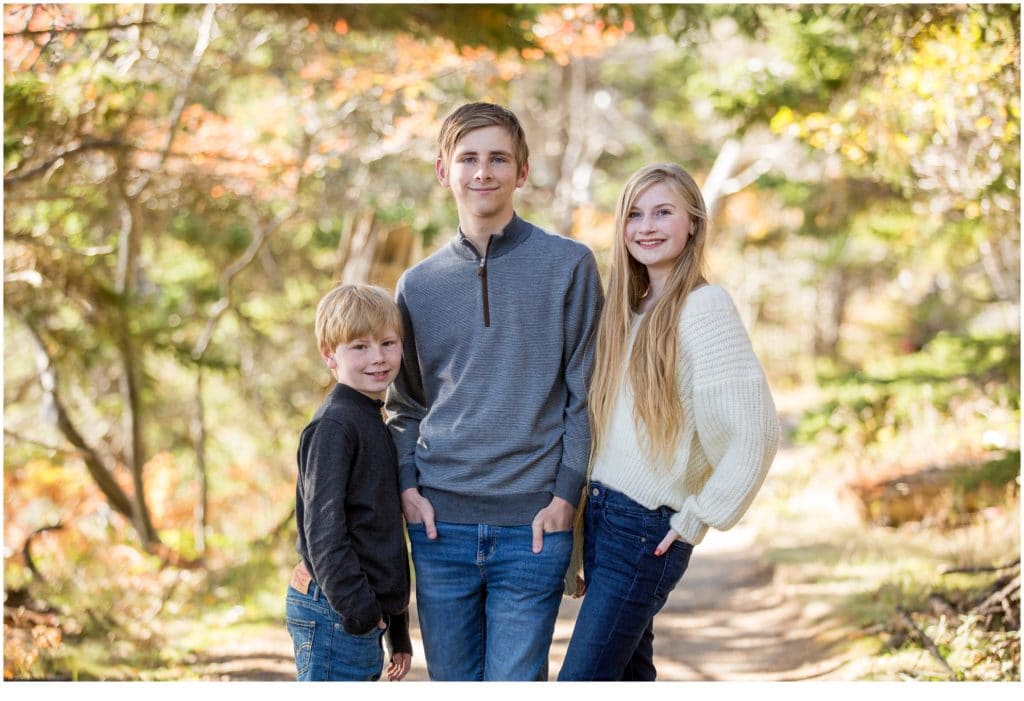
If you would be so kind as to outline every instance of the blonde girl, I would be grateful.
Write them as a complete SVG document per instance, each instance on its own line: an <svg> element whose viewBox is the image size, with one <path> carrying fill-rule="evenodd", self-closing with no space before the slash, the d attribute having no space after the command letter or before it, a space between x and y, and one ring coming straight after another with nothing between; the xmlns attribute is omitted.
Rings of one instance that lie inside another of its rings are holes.
<svg viewBox="0 0 1024 701"><path fill-rule="evenodd" d="M743 516L762 483L778 447L780 432L778 418L765 376L729 293L706 282L704 257L708 220L703 197L693 178L676 164L657 164L642 168L627 180L617 204L613 253L605 310L599 326L595 369L589 397L592 446L584 535L585 596L558 680L654 680L652 621L687 568L692 550L710 528L729 529Z"/></svg>

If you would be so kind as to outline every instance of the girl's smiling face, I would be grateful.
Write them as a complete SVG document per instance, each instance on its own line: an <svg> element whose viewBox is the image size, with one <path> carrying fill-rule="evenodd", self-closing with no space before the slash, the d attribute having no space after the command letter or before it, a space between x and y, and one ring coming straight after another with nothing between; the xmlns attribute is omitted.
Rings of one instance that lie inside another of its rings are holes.
<svg viewBox="0 0 1024 701"><path fill-rule="evenodd" d="M684 249L692 231L693 223L680 196L667 183L655 183L640 194L627 214L625 226L625 241L628 252L636 261L647 267L649 274L659 272L663 275L669 272Z"/></svg>

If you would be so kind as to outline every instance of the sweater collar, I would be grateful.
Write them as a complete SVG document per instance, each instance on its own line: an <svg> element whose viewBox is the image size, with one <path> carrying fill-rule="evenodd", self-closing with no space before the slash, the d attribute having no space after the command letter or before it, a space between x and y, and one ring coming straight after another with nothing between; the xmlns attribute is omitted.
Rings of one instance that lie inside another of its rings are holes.
<svg viewBox="0 0 1024 701"><path fill-rule="evenodd" d="M532 229L531 225L514 213L512 218L499 234L492 235L487 253L488 259L498 258L514 249L529 237ZM460 229L451 243L452 250L459 257L467 260L478 261L482 255Z"/></svg>
<svg viewBox="0 0 1024 701"><path fill-rule="evenodd" d="M340 383L336 383L329 394L329 398L332 403L351 402L358 406L374 412L379 412L384 405L383 401L378 400L371 398L355 389L347 385Z"/></svg>

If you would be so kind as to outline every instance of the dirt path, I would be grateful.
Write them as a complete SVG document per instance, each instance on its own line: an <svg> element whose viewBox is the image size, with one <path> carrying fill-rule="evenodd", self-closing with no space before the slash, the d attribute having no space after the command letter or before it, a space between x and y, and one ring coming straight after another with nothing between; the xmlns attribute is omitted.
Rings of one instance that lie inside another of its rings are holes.
<svg viewBox="0 0 1024 701"><path fill-rule="evenodd" d="M831 643L843 634L818 612L808 610L775 578L772 566L764 561L755 544L753 531L742 524L727 532L710 531L694 552L689 568L655 621L655 664L661 681L749 681L774 681L808 679L842 679L844 659L833 653ZM235 643L209 651L191 668L202 679L247 680L294 680L293 652L290 639L283 626L267 628L264 635L249 635ZM550 679L557 677L581 601L563 598L550 653ZM414 662L407 681L428 681L414 604L413 608ZM789 447L781 449L771 473L782 474L802 458Z"/></svg>
<svg viewBox="0 0 1024 701"><path fill-rule="evenodd" d="M831 657L823 637L827 624L814 625L801 605L791 598L775 583L771 566L761 561L753 549L751 532L738 528L727 533L711 532L694 552L687 572L655 620L655 663L660 681L767 681L828 678L840 669L842 661ZM552 667L561 662L578 602L564 602L552 650Z"/></svg>
<svg viewBox="0 0 1024 701"><path fill-rule="evenodd" d="M763 681L840 678L842 660L831 656L824 638L828 631L825 624L814 624L806 611L774 582L772 568L757 557L750 532L740 527L726 533L711 532L695 552L687 572L655 623L655 662L661 681L759 680ZM263 635L245 637L221 649L211 650L192 667L192 672L207 680L294 680L294 666L290 639L283 628L268 628ZM551 679L556 678L570 637L580 602L564 597L551 648ZM410 682L428 680L413 606L414 664L407 678Z"/></svg>
<svg viewBox="0 0 1024 701"><path fill-rule="evenodd" d="M725 533L711 532L695 551L687 572L655 623L655 661L660 680L671 681L841 679L843 660L830 654L827 638L830 631L827 623L814 623L811 615L776 583L771 566L760 560L752 543L753 534L741 526ZM268 627L264 635L248 636L220 649L211 650L192 666L192 671L205 680L294 680L294 666L290 639L283 628ZM580 602L564 597L551 648L551 679L556 678L570 637ZM406 680L423 681L428 679L413 606L414 665Z"/></svg>

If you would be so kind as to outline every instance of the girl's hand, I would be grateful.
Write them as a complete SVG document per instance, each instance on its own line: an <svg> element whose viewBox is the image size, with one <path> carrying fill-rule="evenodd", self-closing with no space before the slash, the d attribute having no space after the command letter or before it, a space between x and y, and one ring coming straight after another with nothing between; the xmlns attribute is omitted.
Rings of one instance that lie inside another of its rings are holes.
<svg viewBox="0 0 1024 701"><path fill-rule="evenodd" d="M581 575L577 574L576 579L577 586L576 593L572 595L572 598L577 599L581 598L585 595L586 591L586 581Z"/></svg>
<svg viewBox="0 0 1024 701"><path fill-rule="evenodd" d="M661 556L667 551L674 541L680 539L680 535L675 530L670 528L666 535L656 548L654 552L654 556Z"/></svg>
<svg viewBox="0 0 1024 701"><path fill-rule="evenodd" d="M410 653L397 653L392 656L387 669L387 675L388 681L400 681L405 677L410 669L412 656Z"/></svg>

